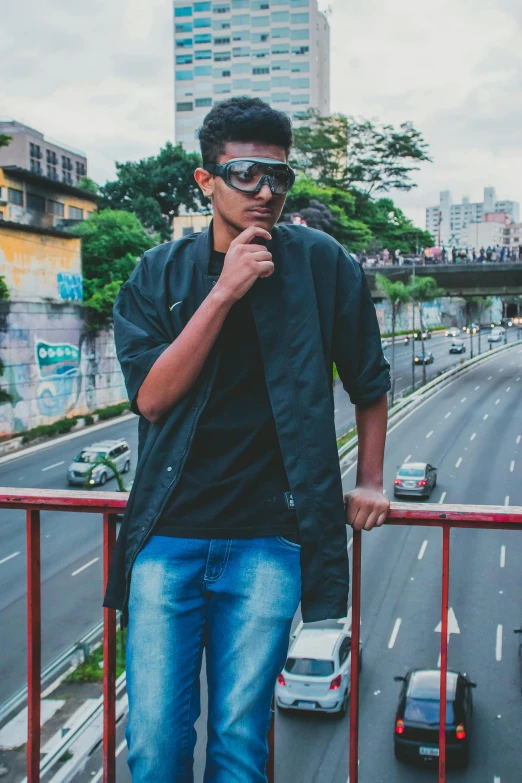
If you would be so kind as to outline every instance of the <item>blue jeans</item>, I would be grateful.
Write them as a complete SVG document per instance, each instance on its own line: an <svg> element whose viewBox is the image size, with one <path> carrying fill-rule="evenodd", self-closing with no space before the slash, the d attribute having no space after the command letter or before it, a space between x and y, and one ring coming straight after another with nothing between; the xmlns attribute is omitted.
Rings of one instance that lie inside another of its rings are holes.
<svg viewBox="0 0 522 783"><path fill-rule="evenodd" d="M297 609L301 595L300 545L275 536L254 539L206 540L152 536L138 556L133 567L130 592L127 649L127 688L130 712L125 736L129 747L128 762L134 783L193 783L193 763L196 734L194 724L200 713L200 669L205 648L209 707L208 711L207 750L204 783L265 783L272 696L276 680L286 661L292 619Z"/></svg>

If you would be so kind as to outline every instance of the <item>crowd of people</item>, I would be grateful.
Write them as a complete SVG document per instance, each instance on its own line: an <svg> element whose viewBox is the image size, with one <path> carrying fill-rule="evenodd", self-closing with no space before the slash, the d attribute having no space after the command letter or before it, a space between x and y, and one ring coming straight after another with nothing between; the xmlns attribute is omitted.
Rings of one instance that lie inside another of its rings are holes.
<svg viewBox="0 0 522 783"><path fill-rule="evenodd" d="M370 254L363 252L356 254L361 264L366 264L375 266L402 265L410 265L414 263L427 264L488 263L505 263L522 261L522 244L517 248L510 248L503 246L497 245L495 246L481 247L478 251L474 248L470 249L461 249L454 247L450 249L444 248L424 248L417 254L404 256L398 247L394 252L385 247L380 253Z"/></svg>

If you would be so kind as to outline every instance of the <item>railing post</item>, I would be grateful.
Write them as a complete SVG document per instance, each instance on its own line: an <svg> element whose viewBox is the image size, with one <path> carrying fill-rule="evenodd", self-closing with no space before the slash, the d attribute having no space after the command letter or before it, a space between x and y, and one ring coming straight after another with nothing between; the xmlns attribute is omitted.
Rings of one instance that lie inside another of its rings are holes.
<svg viewBox="0 0 522 783"><path fill-rule="evenodd" d="M449 525L443 525L442 578L441 623L441 644L440 709L439 748L439 783L445 783L446 779L446 714L447 692L448 646L448 626L449 592L450 546L450 529Z"/></svg>
<svg viewBox="0 0 522 783"><path fill-rule="evenodd" d="M27 612L28 646L28 738L26 750L26 767L28 783L40 783L40 752L41 738L40 734L41 714L41 576L40 549L40 512L36 510L27 510L26 515L27 577L27 593L28 597Z"/></svg>
<svg viewBox="0 0 522 783"><path fill-rule="evenodd" d="M359 654L360 632L361 586L361 549L362 543L361 532L354 529L353 534L352 561L352 595L351 658L350 685L350 745L349 768L349 783L358 783L358 744L359 722Z"/></svg>
<svg viewBox="0 0 522 783"><path fill-rule="evenodd" d="M103 608L104 625L103 640L103 656L104 662L103 677L103 783L115 783L116 777L116 680L116 613L114 609ZM107 584L110 561L112 557L116 538L116 523L110 519L111 515L106 511L103 516L103 566L104 590Z"/></svg>
<svg viewBox="0 0 522 783"><path fill-rule="evenodd" d="M268 745L269 753L266 768L267 779L268 783L275 783L275 706L274 697L272 697L271 714L271 718L268 736Z"/></svg>

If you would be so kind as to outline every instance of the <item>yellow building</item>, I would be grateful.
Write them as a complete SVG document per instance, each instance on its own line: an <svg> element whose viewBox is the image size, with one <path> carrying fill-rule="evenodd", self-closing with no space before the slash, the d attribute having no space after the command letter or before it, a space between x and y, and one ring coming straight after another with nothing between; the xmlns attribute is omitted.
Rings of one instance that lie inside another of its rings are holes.
<svg viewBox="0 0 522 783"><path fill-rule="evenodd" d="M174 217L173 222L172 240L177 240L195 233L199 233L207 229L213 217L211 214L205 215L198 213L191 214L187 214Z"/></svg>

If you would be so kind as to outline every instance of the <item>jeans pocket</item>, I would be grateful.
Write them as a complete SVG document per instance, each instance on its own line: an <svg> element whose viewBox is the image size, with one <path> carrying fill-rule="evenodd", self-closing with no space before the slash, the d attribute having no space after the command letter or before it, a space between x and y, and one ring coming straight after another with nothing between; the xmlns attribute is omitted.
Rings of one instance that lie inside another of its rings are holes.
<svg viewBox="0 0 522 783"><path fill-rule="evenodd" d="M277 536L276 539L278 542L287 547L293 549L297 551L301 551L301 544L299 543L293 542L281 536Z"/></svg>

